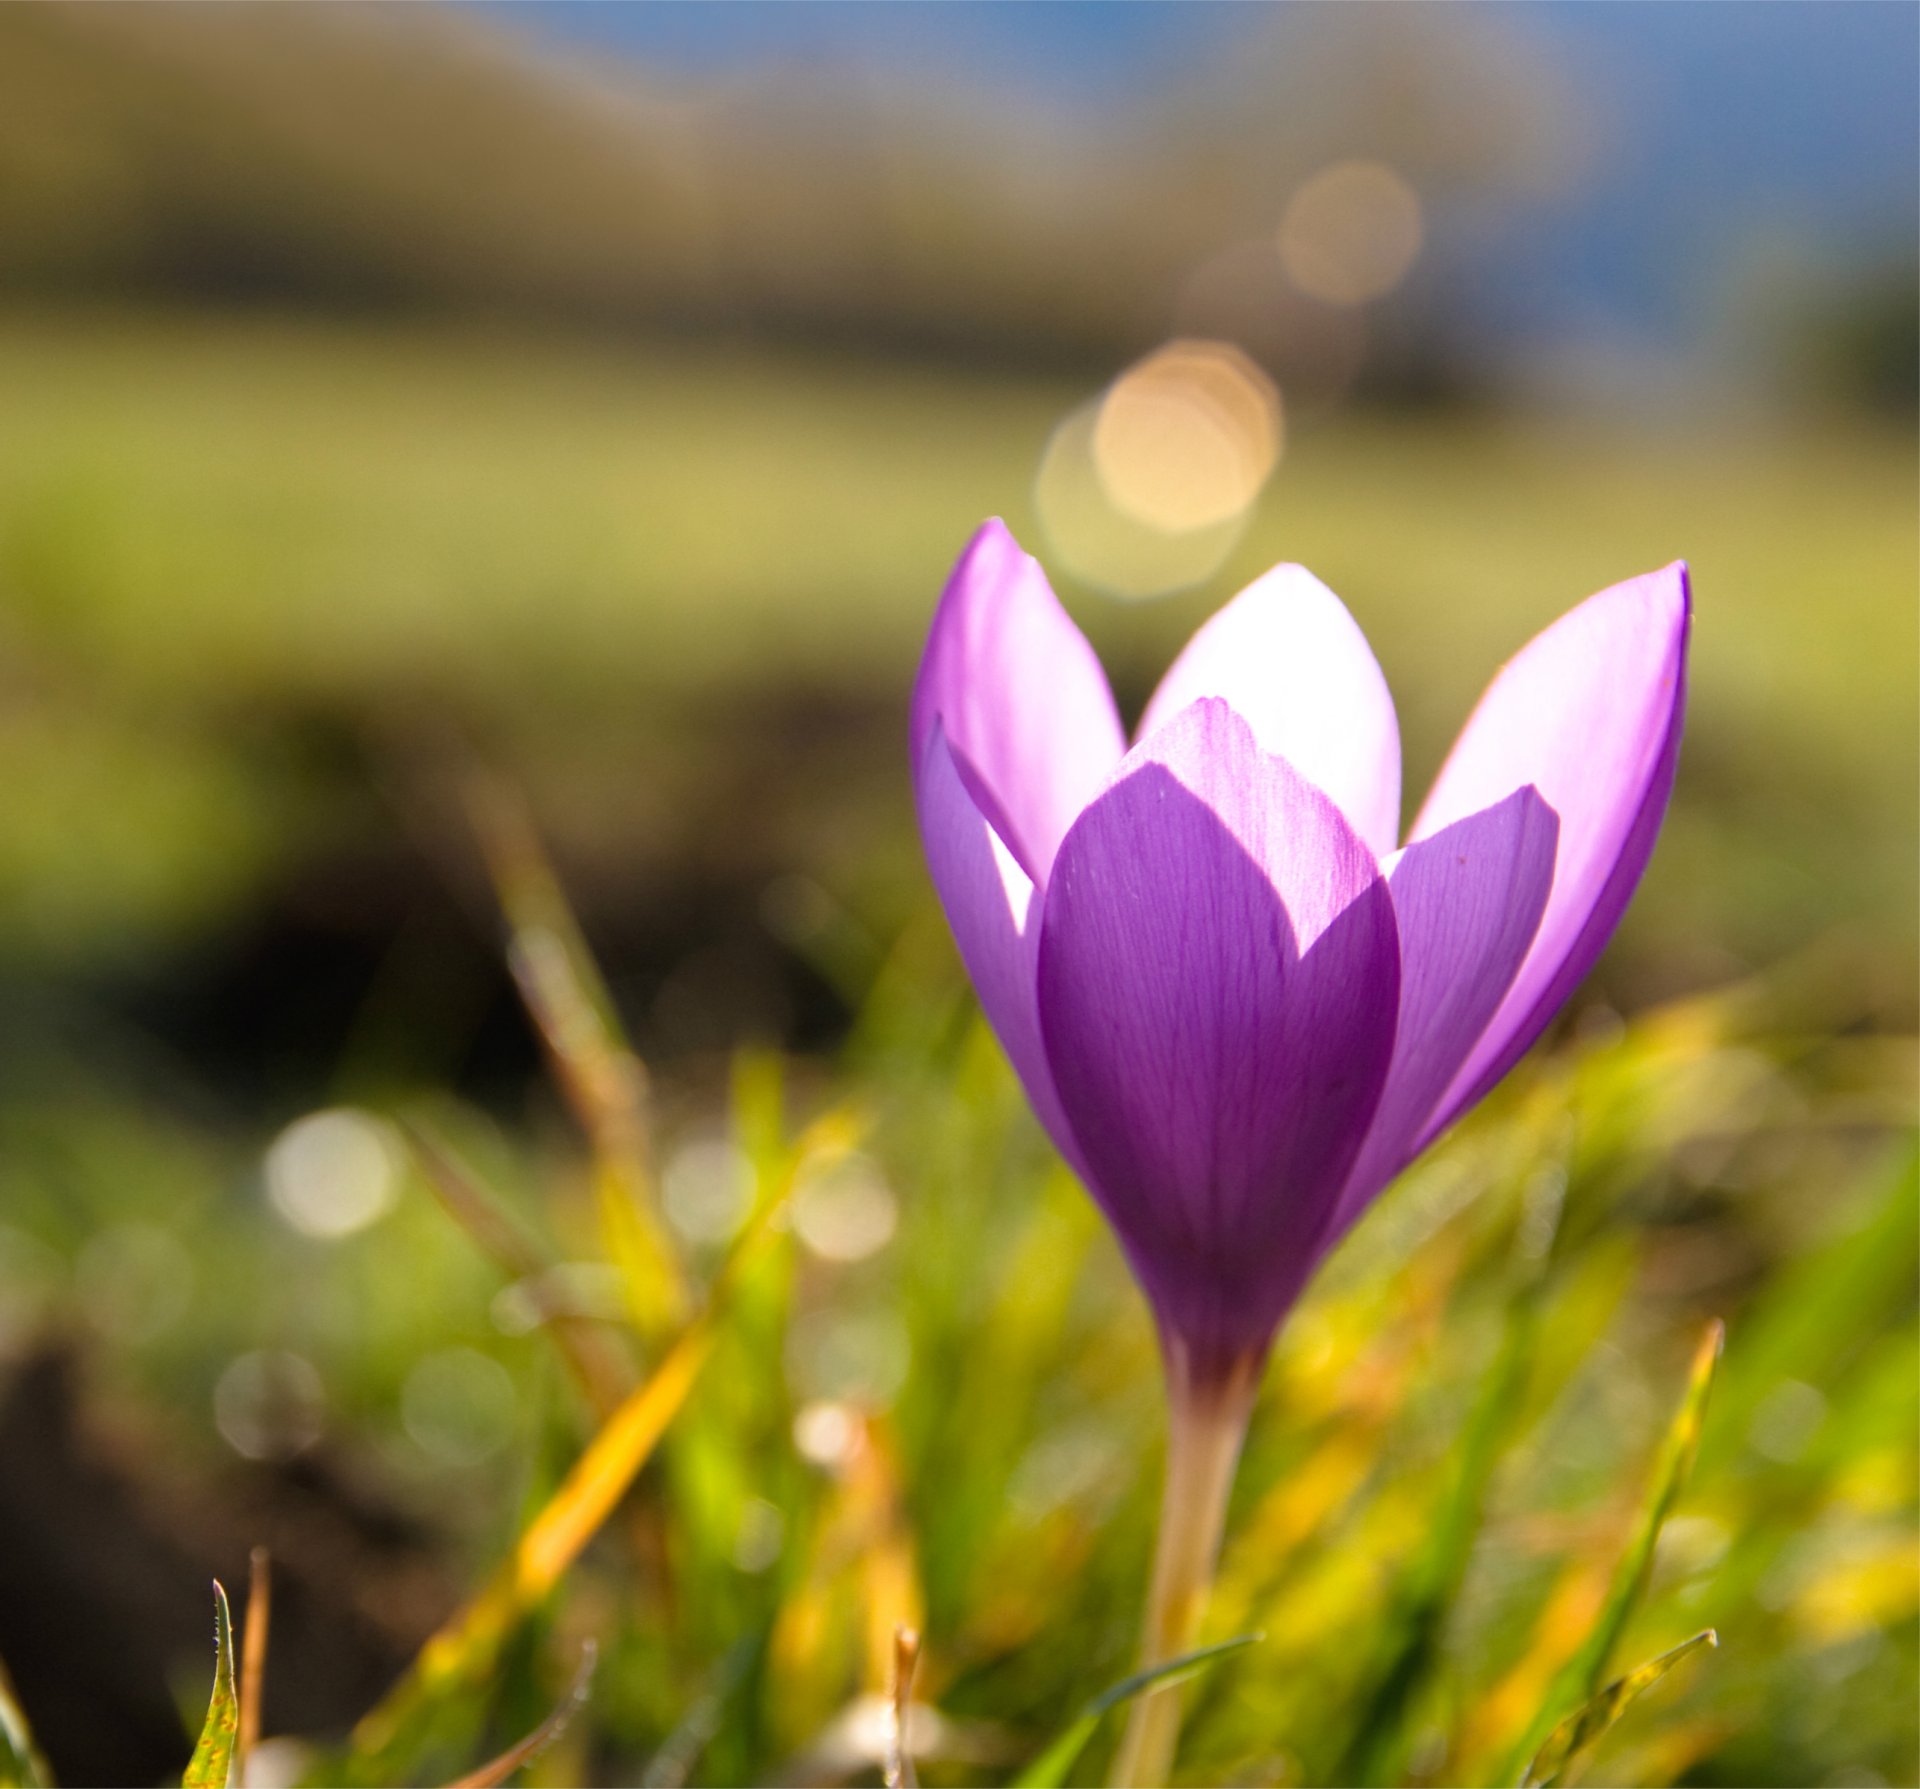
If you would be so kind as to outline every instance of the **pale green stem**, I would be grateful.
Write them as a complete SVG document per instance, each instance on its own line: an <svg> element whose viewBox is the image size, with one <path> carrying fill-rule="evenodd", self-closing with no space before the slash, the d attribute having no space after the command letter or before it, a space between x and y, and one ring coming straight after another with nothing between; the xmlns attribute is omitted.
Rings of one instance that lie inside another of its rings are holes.
<svg viewBox="0 0 1920 1789"><path fill-rule="evenodd" d="M1197 1383L1177 1345L1167 1348L1169 1423L1165 1491L1142 1643L1141 1668L1149 1668L1192 1649L1197 1641L1216 1564L1230 1489L1251 1411L1260 1363L1250 1360L1228 1375ZM1179 1734L1182 1690L1178 1685L1150 1690L1135 1700L1109 1779L1116 1789L1161 1789L1168 1782Z"/></svg>

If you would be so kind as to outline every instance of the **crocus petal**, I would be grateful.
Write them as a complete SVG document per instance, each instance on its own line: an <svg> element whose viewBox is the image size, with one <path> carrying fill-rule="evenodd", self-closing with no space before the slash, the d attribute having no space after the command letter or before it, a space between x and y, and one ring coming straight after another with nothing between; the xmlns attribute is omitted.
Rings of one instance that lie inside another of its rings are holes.
<svg viewBox="0 0 1920 1789"><path fill-rule="evenodd" d="M1388 876L1401 951L1400 1010L1393 1057L1369 1134L1341 1195L1337 1229L1350 1226L1371 1199L1426 1143L1438 1104L1505 997L1536 935L1553 884L1558 818L1530 785L1488 809L1455 822L1400 853Z"/></svg>
<svg viewBox="0 0 1920 1789"><path fill-rule="evenodd" d="M984 811L1035 884L1043 886L1060 840L1081 809L1103 786L1125 749L1124 735L1107 680L1091 647L1062 608L1037 563L1022 550L997 518L983 525L960 558L948 582L931 629L912 700L912 747L916 767L925 755L937 721Z"/></svg>
<svg viewBox="0 0 1920 1789"><path fill-rule="evenodd" d="M1332 798L1377 856L1387 856L1399 842L1401 761L1396 717L1388 686L1358 624L1330 590L1299 565L1281 565L1255 581L1198 630L1167 673L1148 706L1139 729L1142 740L1200 696L1222 696L1248 721L1261 747L1286 761Z"/></svg>
<svg viewBox="0 0 1920 1789"><path fill-rule="evenodd" d="M1398 999L1399 954L1390 899L1374 858L1331 800L1280 759L1262 752L1247 724L1222 700L1205 699L1159 728L1122 762L1112 783L1067 833L1045 893L1038 968L1040 1030L1059 1099L1091 1181L1165 1327L1205 1372L1259 1352L1311 1269L1376 1102L1392 1050Z"/></svg>
<svg viewBox="0 0 1920 1789"><path fill-rule="evenodd" d="M1039 1035L1036 988L1038 902L1034 886L974 800L937 724L916 773L916 799L927 862L963 961L986 1014L1045 1129L1076 1171L1084 1173L1071 1132L1063 1119Z"/></svg>
<svg viewBox="0 0 1920 1789"><path fill-rule="evenodd" d="M1673 783L1682 725L1691 601L1686 567L1680 563L1600 592L1541 633L1497 674L1453 748L1415 825L1413 839L1426 839L1530 783L1560 819L1553 888L1528 955L1478 1044L1467 1057L1427 1128L1431 1135L1483 1094L1524 1053L1597 959L1647 865Z"/></svg>

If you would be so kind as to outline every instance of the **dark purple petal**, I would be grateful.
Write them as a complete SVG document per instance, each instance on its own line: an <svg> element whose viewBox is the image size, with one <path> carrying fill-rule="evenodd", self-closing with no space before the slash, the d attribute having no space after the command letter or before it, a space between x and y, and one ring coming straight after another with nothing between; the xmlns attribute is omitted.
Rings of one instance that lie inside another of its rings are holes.
<svg viewBox="0 0 1920 1789"><path fill-rule="evenodd" d="M1061 838L1086 803L1103 787L1125 749L1124 735L1106 678L1089 644L1061 607L1040 568L996 518L981 527L953 570L934 619L914 690L911 722L914 765L919 767L938 723L981 807L1033 881L1042 887Z"/></svg>
<svg viewBox="0 0 1920 1789"><path fill-rule="evenodd" d="M1317 1260L1342 1185L1370 1121L1393 1048L1400 959L1390 899L1374 858L1330 799L1257 744L1249 727L1225 702L1208 698L1165 724L1123 761L1110 788L1090 805L1063 841L1044 900L1038 979L1041 1032L1059 1099L1098 1197L1165 1326L1199 1363L1220 1369L1261 1349Z"/></svg>
<svg viewBox="0 0 1920 1789"><path fill-rule="evenodd" d="M1393 1058L1368 1137L1341 1196L1338 1229L1350 1226L1374 1195L1428 1142L1439 1102L1506 995L1535 937L1553 881L1559 821L1529 786L1407 848L1390 869L1389 883L1400 943L1400 1010Z"/></svg>
<svg viewBox="0 0 1920 1789"><path fill-rule="evenodd" d="M916 774L916 802L929 869L964 962L987 1017L1008 1056L1041 1123L1076 1170L1083 1172L1070 1130L1063 1119L1039 1036L1036 985L1038 900L1031 881L975 803L937 724Z"/></svg>
<svg viewBox="0 0 1920 1789"><path fill-rule="evenodd" d="M1388 686L1357 623L1333 593L1299 565L1281 565L1256 580L1199 629L1163 679L1141 720L1141 740L1203 695L1224 697L1247 722L1265 751L1284 757L1302 776L1328 794L1379 858L1393 852L1399 841L1401 762L1396 716Z"/></svg>
<svg viewBox="0 0 1920 1789"><path fill-rule="evenodd" d="M1554 884L1532 946L1504 1000L1443 1098L1427 1130L1434 1133L1486 1092L1534 1041L1593 964L1611 935L1649 859L1672 786L1682 728L1691 601L1686 567L1678 563L1593 596L1539 635L1498 673L1458 739L1413 830L1423 840L1530 783L1560 819Z"/></svg>

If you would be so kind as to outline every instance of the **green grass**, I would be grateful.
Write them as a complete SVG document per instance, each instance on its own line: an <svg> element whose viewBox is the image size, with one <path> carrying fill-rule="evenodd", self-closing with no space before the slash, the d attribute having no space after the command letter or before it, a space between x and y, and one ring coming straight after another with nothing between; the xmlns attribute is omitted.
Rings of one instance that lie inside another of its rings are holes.
<svg viewBox="0 0 1920 1789"><path fill-rule="evenodd" d="M898 1226L873 1253L843 1261L799 1223L733 1283L707 1364L613 1522L509 1634L495 1669L419 1710L373 1755L307 1734L319 1780L442 1781L520 1736L562 1696L588 1634L602 1653L588 1708L529 1773L538 1781L786 1781L858 1698L882 1692L894 1622L924 1632L920 1690L956 1724L927 1782L1007 1781L1132 1664L1163 1432L1151 1333L1115 1245L1045 1145L973 1005L915 859L899 761L905 688L943 570L980 515L1001 510L1045 554L1026 492L1066 387L767 352L593 349L439 332L16 316L0 328L0 581L9 679L0 694L0 933L12 966L50 973L217 936L307 858L380 837L379 777L474 744L529 785L542 821L606 880L586 918L689 858L808 870L830 890L805 937L856 1016L831 1060L742 1057L724 1089L698 1064L661 1069L659 1157L731 1133L767 1194L822 1113L861 1127L864 1184ZM1712 1626L1722 1641L1652 1687L1599 1742L1593 1782L1906 1784L1919 1774L1914 1136L1914 453L1891 437L1811 427L1623 434L1510 419L1368 418L1300 432L1245 539L1207 590L1135 609L1065 588L1136 703L1182 633L1242 579L1283 555L1313 564L1365 623L1399 696L1414 789L1498 660L1599 585L1685 554L1700 596L1695 699L1673 821L1626 933L1564 1035L1387 1194L1330 1263L1279 1339L1237 1489L1207 1640L1262 1633L1191 1686L1184 1781L1478 1783L1517 1778L1526 1750L1591 1689ZM0 1361L49 1331L85 1337L98 1402L189 1484L231 1472L233 1363L265 1349L295 1354L318 1376L328 1451L429 1527L450 1593L488 1580L596 1429L551 1328L409 1169L386 1216L334 1243L295 1232L262 1197L263 1135L139 1048L64 1047L21 1010L0 1101ZM572 1286L621 1386L661 1358L663 1321L626 1322L612 1265L635 1247L553 1099L506 1123L431 1086L359 1076L354 1096L437 1129ZM1703 1327L1729 1326L1694 1465L1632 1604L1610 1600ZM681 1214L678 1248L696 1287L711 1285L721 1251ZM1112 1722L1074 1769L1093 1781ZM201 1696L210 1655L177 1661Z"/></svg>
<svg viewBox="0 0 1920 1789"><path fill-rule="evenodd" d="M1920 1758L1909 1686L1920 1657L1914 1349L1919 1197L1911 1130L1912 1042L1818 1034L1794 988L1753 986L1659 1010L1535 1060L1380 1201L1281 1332L1242 1467L1206 1639L1262 1635L1199 1680L1181 1759L1185 1782L1502 1782L1600 1675L1617 1675L1711 1625L1722 1641L1651 1690L1598 1744L1593 1781L1749 1784L1910 1781ZM833 1069L742 1059L727 1122L767 1194L804 1119L839 1112L899 1228L873 1252L844 1261L799 1219L732 1281L711 1357L621 1513L485 1670L456 1668L371 1753L311 1752L317 1781L438 1781L510 1741L561 1695L585 1635L602 1648L593 1697L534 1780L632 1780L671 1753L702 1783L790 1780L858 1697L880 1693L896 1621L926 1636L920 1686L969 1742L922 1765L928 1782L1004 1781L1098 1692L1127 1673L1149 1546L1161 1423L1150 1329L1114 1244L1045 1147L926 914L874 978L855 1039ZM219 1388L236 1357L270 1347L306 1360L323 1390L327 1446L437 1528L457 1579L489 1577L594 1428L546 1328L503 1325L502 1273L409 1175L390 1214L340 1243L293 1234L265 1204L241 1139L138 1104L104 1072L88 1098L23 1088L0 1107L7 1301L88 1331L102 1398L165 1432L174 1470L220 1473ZM477 1112L416 1098L406 1109L430 1118L550 1260L590 1263L607 1250L579 1148L558 1132L511 1141ZM1614 1642L1591 1641L1627 1550L1702 1330L1719 1316L1729 1337L1697 1452L1638 1593L1606 1615ZM669 1161L721 1115L680 1095L659 1140ZM593 1325L623 1375L651 1357L609 1306ZM474 1414L474 1359L507 1401ZM713 1274L714 1244L681 1240L697 1279ZM830 1405L839 1451L818 1441Z"/></svg>

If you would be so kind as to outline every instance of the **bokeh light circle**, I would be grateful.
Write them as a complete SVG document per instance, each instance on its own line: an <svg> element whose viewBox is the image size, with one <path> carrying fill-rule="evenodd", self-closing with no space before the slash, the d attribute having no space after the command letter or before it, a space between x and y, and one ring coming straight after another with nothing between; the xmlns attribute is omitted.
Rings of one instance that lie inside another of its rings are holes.
<svg viewBox="0 0 1920 1789"><path fill-rule="evenodd" d="M1214 573L1234 546L1283 446L1281 396L1269 377L1242 350L1226 342L1182 339L1170 342L1127 370L1100 396L1069 413L1051 435L1036 475L1035 502L1052 554L1074 576L1113 595L1142 599L1188 588Z"/></svg>
<svg viewBox="0 0 1920 1789"><path fill-rule="evenodd" d="M389 1127L374 1115L348 1107L310 1113L286 1127L268 1149L265 1165L267 1195L276 1212L296 1231L319 1240L336 1240L366 1228L388 1212L397 1196L402 1156Z"/></svg>
<svg viewBox="0 0 1920 1789"><path fill-rule="evenodd" d="M1286 207L1279 233L1279 251L1290 278L1304 293L1331 305L1356 305L1382 298L1405 280L1424 241L1424 218L1418 195L1400 174L1381 162L1346 160L1323 169L1301 184Z"/></svg>
<svg viewBox="0 0 1920 1789"><path fill-rule="evenodd" d="M326 1395L319 1372L305 1357L286 1351L268 1350L241 1354L225 1368L215 1385L213 1399L215 1424L223 1438L243 1457L255 1460L288 1460L312 1446L324 1432Z"/></svg>
<svg viewBox="0 0 1920 1789"><path fill-rule="evenodd" d="M402 1389L401 1414L408 1437L437 1464L453 1467L476 1466L499 1452L513 1438L518 1422L518 1394L506 1369L488 1355L468 1346L451 1346L427 1354L409 1370Z"/></svg>
<svg viewBox="0 0 1920 1789"><path fill-rule="evenodd" d="M1092 448L1096 470L1111 501L1120 511L1164 533L1184 533L1230 521L1249 508L1271 471L1280 451L1279 396L1265 374L1239 349L1221 342L1175 341L1144 359L1116 380L1101 403L1093 428Z"/></svg>
<svg viewBox="0 0 1920 1789"><path fill-rule="evenodd" d="M793 1228L803 1245L822 1259L844 1263L860 1261L878 1252L891 1240L898 1222L898 1202L878 1164L866 1155L854 1151L825 1168L804 1175L795 1190L791 1210Z"/></svg>

